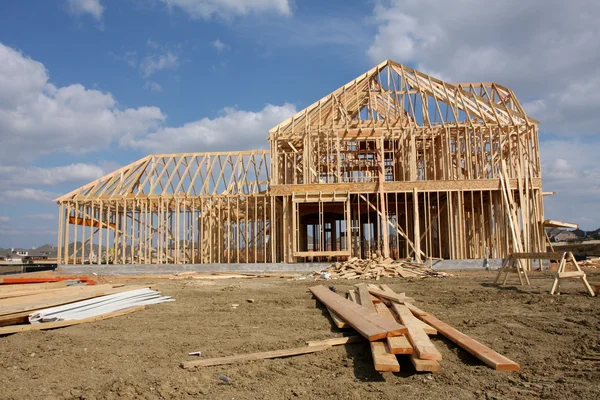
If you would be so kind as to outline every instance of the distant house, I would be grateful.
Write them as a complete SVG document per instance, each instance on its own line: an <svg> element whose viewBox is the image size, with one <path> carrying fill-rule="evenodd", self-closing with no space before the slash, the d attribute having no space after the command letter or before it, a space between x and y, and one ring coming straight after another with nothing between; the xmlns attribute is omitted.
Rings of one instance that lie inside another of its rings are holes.
<svg viewBox="0 0 600 400"><path fill-rule="evenodd" d="M546 228L546 234L547 234L550 241L556 241L554 240L556 236L565 231L564 229L558 228Z"/></svg>
<svg viewBox="0 0 600 400"><path fill-rule="evenodd" d="M577 240L579 238L578 237L574 232L565 230L558 234L554 236L553 240L556 242L561 242Z"/></svg>

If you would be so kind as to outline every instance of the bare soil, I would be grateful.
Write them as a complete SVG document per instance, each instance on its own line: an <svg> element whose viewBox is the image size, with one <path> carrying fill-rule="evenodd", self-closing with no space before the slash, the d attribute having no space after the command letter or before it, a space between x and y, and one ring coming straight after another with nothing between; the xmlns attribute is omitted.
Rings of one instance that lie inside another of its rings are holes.
<svg viewBox="0 0 600 400"><path fill-rule="evenodd" d="M176 302L153 306L126 316L49 331L29 332L0 337L0 398L5 399L178 399L197 398L220 399L439 399L444 398L467 399L599 399L600 395L599 299L588 297L577 279L565 285L561 296L550 296L551 276L547 273L531 272L532 287L509 286L500 288L492 284L495 273L478 271L441 279L431 278L412 282L388 279L379 281L418 300L418 306L521 364L522 371L510 373L494 371L440 336L432 339L443 355L441 372L434 374L416 374L408 360L400 358L402 371L396 374L374 372L368 344L360 343L335 347L322 352L294 357L188 370L181 369L180 362L192 359L187 352L200 351L205 358L304 346L306 341L340 336L344 333L333 326L323 307L314 300L307 289L314 281L291 281L275 278L263 279L156 281L162 293L176 298ZM331 281L323 283L343 293L357 281ZM600 271L587 272L591 282L600 281ZM231 384L223 383L218 374L228 377Z"/></svg>

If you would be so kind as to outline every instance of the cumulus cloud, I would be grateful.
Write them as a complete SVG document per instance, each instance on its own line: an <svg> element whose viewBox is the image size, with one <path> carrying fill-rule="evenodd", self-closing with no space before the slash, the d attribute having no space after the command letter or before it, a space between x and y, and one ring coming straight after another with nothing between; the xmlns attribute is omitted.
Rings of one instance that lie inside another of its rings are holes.
<svg viewBox="0 0 600 400"><path fill-rule="evenodd" d="M378 30L367 52L374 64L388 58L434 73L438 73L453 81L494 81L512 88L523 102L527 102L532 116L543 119L541 127L559 133L588 133L590 127L600 123L600 115L585 123L565 124L571 113L588 114L600 106L600 72L597 67L600 60L600 34L595 16L600 12L600 3L583 0L577 0L567 3L557 0L523 2L519 0L494 1L462 0L458 3L441 0L393 0L377 3L372 14Z"/></svg>
<svg viewBox="0 0 600 400"><path fill-rule="evenodd" d="M191 18L200 19L208 19L214 16L227 19L240 16L245 16L251 14L271 13L286 16L292 15L292 9L290 0L160 0L170 8L178 8L188 14Z"/></svg>
<svg viewBox="0 0 600 400"><path fill-rule="evenodd" d="M0 216L0 223L6 223L10 222L11 218L7 216Z"/></svg>
<svg viewBox="0 0 600 400"><path fill-rule="evenodd" d="M20 200L42 202L49 202L58 197L57 193L31 188L20 188L18 189L12 189L0 191L0 201L9 201Z"/></svg>
<svg viewBox="0 0 600 400"><path fill-rule="evenodd" d="M266 139L269 129L296 113L295 105L285 103L284 106L268 105L258 112L245 111L234 108L226 108L222 110L221 115L213 119L205 118L185 124L179 127L167 127L161 128L152 133L139 138L130 138L125 144L132 147L152 152L192 152L231 150L238 150L264 148L269 145Z"/></svg>
<svg viewBox="0 0 600 400"><path fill-rule="evenodd" d="M4 166L0 165L0 185L20 186L24 184L27 185L56 185L66 183L86 182L95 180L111 171L94 164L77 163L64 166L52 167L45 168L32 166Z"/></svg>
<svg viewBox="0 0 600 400"><path fill-rule="evenodd" d="M67 8L68 12L74 15L79 15L88 14L98 21L102 19L104 8L99 0L67 0Z"/></svg>
<svg viewBox="0 0 600 400"><path fill-rule="evenodd" d="M20 159L34 159L40 155L59 150L74 153L83 153L104 149L117 138L126 135L137 135L159 126L167 118L158 107L120 108L111 94L96 90L88 89L79 83L59 88L49 82L49 76L43 65L18 51L0 43L0 133L0 159L4 162Z"/></svg>

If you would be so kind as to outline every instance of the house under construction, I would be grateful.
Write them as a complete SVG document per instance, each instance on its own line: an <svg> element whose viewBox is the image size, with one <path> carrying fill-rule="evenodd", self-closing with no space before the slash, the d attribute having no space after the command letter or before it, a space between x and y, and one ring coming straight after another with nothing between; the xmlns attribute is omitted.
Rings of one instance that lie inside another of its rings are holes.
<svg viewBox="0 0 600 400"><path fill-rule="evenodd" d="M495 83L447 83L403 65L387 60L268 131L270 150L149 155L57 199L59 206L59 263L105 262L146 264L175 263L255 263L288 262L368 257L377 252L393 258L442 259L502 258L511 252L545 252L543 201L537 121L528 117L512 90Z"/></svg>

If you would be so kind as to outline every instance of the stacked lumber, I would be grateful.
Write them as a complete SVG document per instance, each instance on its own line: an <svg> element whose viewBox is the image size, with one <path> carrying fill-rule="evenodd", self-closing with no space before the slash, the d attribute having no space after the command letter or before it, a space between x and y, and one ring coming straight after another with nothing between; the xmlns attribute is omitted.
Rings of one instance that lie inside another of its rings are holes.
<svg viewBox="0 0 600 400"><path fill-rule="evenodd" d="M455 329L414 305L414 300L403 293L396 293L386 285L368 285L361 283L348 292L348 300L332 292L323 286L309 288L314 296L326 306L334 318L334 323L339 327L339 321L345 322L359 334L340 338L307 342L308 346L331 346L368 340L375 370L382 372L400 372L399 356L408 358L417 372L440 372L442 355L428 336L441 334L496 370L519 371L521 366ZM376 335L371 333L381 324L380 320L399 325L403 328ZM367 317L359 324L356 320L358 315ZM381 319L374 319L373 315L377 316ZM348 303L355 303L351 307Z"/></svg>
<svg viewBox="0 0 600 400"><path fill-rule="evenodd" d="M16 283L6 284L6 280L0 286L0 335L25 331L50 329L110 318L141 310L147 305L160 303L173 300L146 286L132 286L105 284L94 284L95 282L83 281L79 279L59 280L50 279L49 281L34 283Z"/></svg>
<svg viewBox="0 0 600 400"><path fill-rule="evenodd" d="M435 271L425 265L407 261L396 261L374 256L373 258L364 260L355 257L351 258L347 261L334 263L329 267L321 271L313 273L314 279L353 279L368 280L372 279L377 280L381 278L404 278L421 279L429 277L444 277L451 276L451 274Z"/></svg>

